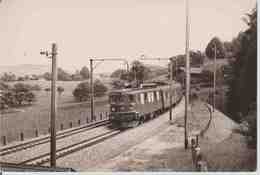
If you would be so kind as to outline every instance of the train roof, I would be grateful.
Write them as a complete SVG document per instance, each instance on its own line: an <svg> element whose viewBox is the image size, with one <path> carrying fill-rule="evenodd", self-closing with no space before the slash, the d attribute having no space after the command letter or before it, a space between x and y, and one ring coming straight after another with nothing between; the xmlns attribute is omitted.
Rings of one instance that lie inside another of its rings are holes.
<svg viewBox="0 0 260 175"><path fill-rule="evenodd" d="M127 88L123 89L115 90L110 91L110 94L118 93L133 94L150 91L164 90L169 88L170 85L168 84L164 85L159 85L155 87L139 88L141 87L137 88ZM173 86L173 88L180 87L182 86L178 83L174 83Z"/></svg>

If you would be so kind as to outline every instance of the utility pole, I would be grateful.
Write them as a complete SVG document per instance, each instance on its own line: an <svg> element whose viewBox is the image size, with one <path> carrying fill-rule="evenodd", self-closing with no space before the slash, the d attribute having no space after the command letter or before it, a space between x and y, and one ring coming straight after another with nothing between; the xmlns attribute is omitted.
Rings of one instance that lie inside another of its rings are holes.
<svg viewBox="0 0 260 175"><path fill-rule="evenodd" d="M52 167L56 167L56 123L57 104L56 95L56 90L57 72L57 44L55 43L52 44L52 50L50 54L48 51L40 52L41 55L45 55L49 58L52 59L52 73L51 92L51 109L50 128L50 135L51 133L50 140L50 166Z"/></svg>
<svg viewBox="0 0 260 175"><path fill-rule="evenodd" d="M95 120L94 119L94 92L93 77L93 59L90 59L90 81L91 95L90 93L91 101L91 121Z"/></svg>
<svg viewBox="0 0 260 175"><path fill-rule="evenodd" d="M169 120L172 121L172 103L173 105L172 100L173 96L172 92L173 90L172 86L173 80L173 61L174 60L170 59L170 93L171 91L170 96L170 107L169 116Z"/></svg>
<svg viewBox="0 0 260 175"><path fill-rule="evenodd" d="M188 112L189 100L190 82L190 66L189 49L189 31L190 33L189 24L189 0L186 0L186 50L185 48L186 56L186 84L185 101L185 108L184 125L184 141L185 149L189 148L188 147L187 129L187 122Z"/></svg>
<svg viewBox="0 0 260 175"><path fill-rule="evenodd" d="M217 51L216 42L214 45L214 54L215 52L214 57L214 73L213 88L213 113L215 110L215 100L216 86L216 61Z"/></svg>

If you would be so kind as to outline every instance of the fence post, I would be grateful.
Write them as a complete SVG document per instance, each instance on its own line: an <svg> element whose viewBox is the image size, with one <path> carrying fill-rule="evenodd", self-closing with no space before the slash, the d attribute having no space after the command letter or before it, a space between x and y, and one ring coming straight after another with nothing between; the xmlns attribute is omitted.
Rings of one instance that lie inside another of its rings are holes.
<svg viewBox="0 0 260 175"><path fill-rule="evenodd" d="M36 128L35 132L35 136L38 137L38 130Z"/></svg>
<svg viewBox="0 0 260 175"><path fill-rule="evenodd" d="M73 125L71 121L70 123L70 127L71 129Z"/></svg>
<svg viewBox="0 0 260 175"><path fill-rule="evenodd" d="M2 136L3 141L3 145L6 145L7 144L6 137L7 136Z"/></svg>
<svg viewBox="0 0 260 175"><path fill-rule="evenodd" d="M24 135L22 131L20 134L20 137L21 141L24 141Z"/></svg>
<svg viewBox="0 0 260 175"><path fill-rule="evenodd" d="M82 124L81 123L80 119L79 121L78 119L78 125Z"/></svg>
<svg viewBox="0 0 260 175"><path fill-rule="evenodd" d="M108 118L108 112L106 110L105 116L106 114L106 118Z"/></svg>
<svg viewBox="0 0 260 175"><path fill-rule="evenodd" d="M100 114L100 120L102 120L102 111Z"/></svg>
<svg viewBox="0 0 260 175"><path fill-rule="evenodd" d="M60 125L60 130L63 130L63 124Z"/></svg>
<svg viewBox="0 0 260 175"><path fill-rule="evenodd" d="M197 133L196 138L196 144L198 147L199 143L199 135Z"/></svg>

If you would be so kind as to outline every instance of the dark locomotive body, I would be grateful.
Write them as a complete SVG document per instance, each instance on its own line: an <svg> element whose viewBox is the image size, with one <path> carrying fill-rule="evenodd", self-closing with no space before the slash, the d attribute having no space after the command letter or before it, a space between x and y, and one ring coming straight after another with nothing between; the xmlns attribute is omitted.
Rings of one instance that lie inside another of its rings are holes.
<svg viewBox="0 0 260 175"><path fill-rule="evenodd" d="M170 93L172 89L172 102L173 106L181 100L182 96L182 89L180 83L175 83L170 89L170 85L160 85L152 84L144 85L139 88L130 88L118 90L111 91L109 95L110 111L109 119L112 123L121 127L134 127L146 120L153 118L170 108Z"/></svg>

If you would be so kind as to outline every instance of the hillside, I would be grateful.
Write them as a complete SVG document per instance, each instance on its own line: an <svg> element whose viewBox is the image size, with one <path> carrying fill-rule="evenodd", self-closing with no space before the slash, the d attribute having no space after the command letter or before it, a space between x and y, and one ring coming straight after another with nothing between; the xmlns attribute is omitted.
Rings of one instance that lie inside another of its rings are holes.
<svg viewBox="0 0 260 175"><path fill-rule="evenodd" d="M37 75L42 74L46 72L50 72L51 67L48 65L38 65L26 64L22 64L20 65L4 66L0 66L0 75L1 75L5 72L10 72L20 76L35 74Z"/></svg>

